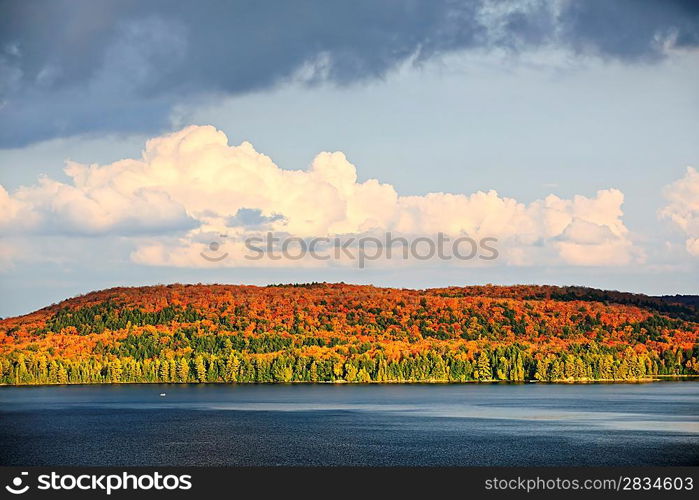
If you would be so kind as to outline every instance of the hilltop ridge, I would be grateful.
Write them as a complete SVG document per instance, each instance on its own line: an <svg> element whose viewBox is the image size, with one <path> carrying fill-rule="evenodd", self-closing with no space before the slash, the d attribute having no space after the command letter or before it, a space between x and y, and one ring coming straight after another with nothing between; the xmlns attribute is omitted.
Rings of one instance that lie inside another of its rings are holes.
<svg viewBox="0 0 699 500"><path fill-rule="evenodd" d="M102 290L75 297L22 316L0 320L0 382L9 384L151 382L456 382L502 380L577 381L602 380L633 380L663 375L693 375L699 373L699 315L694 296L658 297L588 288L526 285L449 287L420 290L381 288L365 285L310 283L260 287L247 285L162 285Z"/></svg>

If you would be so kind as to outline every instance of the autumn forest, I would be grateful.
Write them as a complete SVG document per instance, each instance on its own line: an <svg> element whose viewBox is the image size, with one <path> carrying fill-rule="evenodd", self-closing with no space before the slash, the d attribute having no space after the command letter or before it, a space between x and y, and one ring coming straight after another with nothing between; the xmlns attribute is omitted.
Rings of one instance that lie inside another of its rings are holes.
<svg viewBox="0 0 699 500"><path fill-rule="evenodd" d="M479 286L421 290L394 289L342 284L313 283L262 287L225 285L176 285L111 289L73 298L24 316L0 320L0 383L9 385L131 383L273 383L308 382L365 383L511 381L568 382L643 380L665 376L699 375L699 310L693 297L661 298L575 287L531 286Z"/></svg>

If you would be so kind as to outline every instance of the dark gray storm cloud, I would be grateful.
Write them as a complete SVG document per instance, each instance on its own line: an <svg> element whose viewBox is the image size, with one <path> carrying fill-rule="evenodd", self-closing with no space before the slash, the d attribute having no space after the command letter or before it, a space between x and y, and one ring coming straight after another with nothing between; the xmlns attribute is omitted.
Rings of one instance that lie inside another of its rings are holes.
<svg viewBox="0 0 699 500"><path fill-rule="evenodd" d="M344 86L381 77L406 60L422 61L453 51L501 47L516 52L547 44L630 62L659 60L668 47L689 48L699 46L699 9L696 1L590 0L575 2L456 0L406 1L377 0L351 1L316 0L275 1L91 0L0 0L0 147L15 147L46 139L90 132L150 132L165 128L174 104L212 94L230 95L270 88L300 74L307 83L330 82Z"/></svg>
<svg viewBox="0 0 699 500"><path fill-rule="evenodd" d="M561 39L577 51L596 53L603 56L629 60L654 60L661 57L666 47L683 48L694 48L699 46L699 2L695 0L586 0L569 3L560 16Z"/></svg>

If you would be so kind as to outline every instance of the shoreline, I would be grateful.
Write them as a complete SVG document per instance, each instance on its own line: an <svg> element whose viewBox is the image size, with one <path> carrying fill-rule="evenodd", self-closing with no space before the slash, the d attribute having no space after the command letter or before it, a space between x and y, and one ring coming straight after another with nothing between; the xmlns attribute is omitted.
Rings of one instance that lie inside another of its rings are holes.
<svg viewBox="0 0 699 500"><path fill-rule="evenodd" d="M699 375L658 375L651 377L619 380L613 379L541 381L535 380L512 381L502 380L462 381L412 381L348 382L343 380L310 382L302 381L278 382L236 382L232 383L222 382L167 382L163 381L153 382L117 382L64 384L54 383L30 384L0 384L0 387L43 387L94 386L119 386L142 385L208 385L231 386L246 386L261 385L265 386L284 385L335 385L358 386L387 385L526 385L530 384L543 385L576 385L613 384L645 384L663 382L686 382L699 381Z"/></svg>

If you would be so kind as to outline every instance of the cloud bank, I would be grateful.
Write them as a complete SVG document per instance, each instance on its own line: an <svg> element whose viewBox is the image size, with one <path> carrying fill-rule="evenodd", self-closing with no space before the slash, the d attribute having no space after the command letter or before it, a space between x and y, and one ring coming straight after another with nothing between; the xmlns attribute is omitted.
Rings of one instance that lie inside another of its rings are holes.
<svg viewBox="0 0 699 500"><path fill-rule="evenodd" d="M212 265L200 256L214 238L226 234L226 249L231 257L219 265L253 265L244 258L243 238L269 231L300 238L391 233L416 236L433 235L439 232L452 236L493 237L499 239L503 262L513 265L563 264L579 266L625 265L642 260L642 253L634 245L622 219L623 194L617 189L600 190L592 197L577 195L567 200L552 194L527 204L498 194L493 190L465 194L431 193L420 196L401 196L392 185L373 179L359 182L356 167L340 152L324 152L317 155L307 170L284 170L247 142L231 147L225 134L211 126L193 126L149 140L141 158L126 159L105 165L68 164L65 170L69 183L43 177L34 185L20 188L10 194L0 186L0 231L16 237L48 235L121 237L133 243L132 259L140 264L196 267Z"/></svg>
<svg viewBox="0 0 699 500"><path fill-rule="evenodd" d="M47 139L85 133L114 132L157 132L167 126L174 105L206 95L230 95L263 90L296 78L310 84L325 82L344 85L380 78L398 66L412 60L416 64L456 51L500 49L514 53L548 47L632 63L659 60L669 51L699 47L699 6L694 1L606 0L567 1L519 0L506 1L478 0L386 1L311 1L279 2L152 0L147 2L132 0L5 0L0 7L0 147L16 147Z"/></svg>

